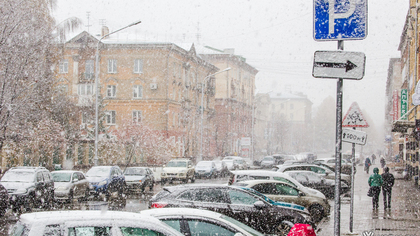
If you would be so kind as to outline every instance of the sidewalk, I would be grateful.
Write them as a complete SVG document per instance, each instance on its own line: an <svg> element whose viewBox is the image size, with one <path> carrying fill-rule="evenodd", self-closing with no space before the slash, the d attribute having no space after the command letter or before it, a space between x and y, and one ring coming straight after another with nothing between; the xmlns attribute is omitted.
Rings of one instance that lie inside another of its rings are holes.
<svg viewBox="0 0 420 236"><path fill-rule="evenodd" d="M350 198L345 197L341 199L341 208L340 231L341 235L353 235L370 236L389 235L398 236L419 235L420 229L420 189L414 186L413 182L399 179L395 180L395 184L392 193L391 210L384 211L383 204L383 197L381 192L379 200L379 210L374 212L372 209L372 198L367 197L368 185L368 179L374 167L379 167L379 163L371 166L369 175L365 173L362 166L357 166L357 172L355 176L354 202L353 219L353 233L350 233L349 227L350 217ZM332 211L329 218L324 219L318 226L317 232L317 236L334 236L334 199L330 201Z"/></svg>

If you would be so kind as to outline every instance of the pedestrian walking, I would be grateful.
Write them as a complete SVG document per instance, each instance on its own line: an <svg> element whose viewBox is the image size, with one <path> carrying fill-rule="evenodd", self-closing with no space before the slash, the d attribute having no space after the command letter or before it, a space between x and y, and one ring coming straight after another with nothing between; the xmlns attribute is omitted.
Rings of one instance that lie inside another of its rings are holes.
<svg viewBox="0 0 420 236"><path fill-rule="evenodd" d="M384 158L385 157L381 157L380 160L380 164L382 169L384 169L384 168L386 164L386 162Z"/></svg>
<svg viewBox="0 0 420 236"><path fill-rule="evenodd" d="M382 177L383 176L379 175L379 170L376 166L373 170L373 174L369 177L368 182L368 183L370 187L370 192L371 190L373 195L372 198L373 210L377 210L379 206L378 200L379 202L379 196L383 182Z"/></svg>
<svg viewBox="0 0 420 236"><path fill-rule="evenodd" d="M375 164L376 156L375 154L372 154L372 164Z"/></svg>
<svg viewBox="0 0 420 236"><path fill-rule="evenodd" d="M384 169L384 173L381 175L383 180L382 188L383 194L384 205L384 209L390 209L391 207L391 202L392 188L394 185L395 178L394 178L393 174L389 173L389 167L385 167Z"/></svg>
<svg viewBox="0 0 420 236"><path fill-rule="evenodd" d="M365 170L368 175L369 171L369 168L371 164L371 162L369 158L370 157L366 157L365 162Z"/></svg>

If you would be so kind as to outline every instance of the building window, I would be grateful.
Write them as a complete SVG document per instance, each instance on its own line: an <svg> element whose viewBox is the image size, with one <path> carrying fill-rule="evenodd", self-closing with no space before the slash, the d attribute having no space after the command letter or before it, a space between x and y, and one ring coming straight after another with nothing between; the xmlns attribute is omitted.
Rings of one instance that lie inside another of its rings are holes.
<svg viewBox="0 0 420 236"><path fill-rule="evenodd" d="M89 80L94 78L94 61L92 60L86 60L85 63L85 79L89 79Z"/></svg>
<svg viewBox="0 0 420 236"><path fill-rule="evenodd" d="M142 98L142 86L140 85L134 85L133 88L133 98Z"/></svg>
<svg viewBox="0 0 420 236"><path fill-rule="evenodd" d="M59 65L59 73L68 73L68 60L66 59L62 60L60 60Z"/></svg>
<svg viewBox="0 0 420 236"><path fill-rule="evenodd" d="M133 121L134 123L138 123L141 122L142 112L143 111L133 111Z"/></svg>
<svg viewBox="0 0 420 236"><path fill-rule="evenodd" d="M92 84L79 84L78 87L78 95L92 95L94 90L93 91L94 85Z"/></svg>
<svg viewBox="0 0 420 236"><path fill-rule="evenodd" d="M108 62L108 73L117 73L117 60L115 59L109 59Z"/></svg>
<svg viewBox="0 0 420 236"><path fill-rule="evenodd" d="M116 123L116 111L109 111L107 112L106 113L106 123L109 125L115 125Z"/></svg>
<svg viewBox="0 0 420 236"><path fill-rule="evenodd" d="M141 59L135 59L134 62L134 73L138 73L139 74L143 73L143 60Z"/></svg>
<svg viewBox="0 0 420 236"><path fill-rule="evenodd" d="M107 97L112 97L112 98L116 97L116 85L107 85Z"/></svg>
<svg viewBox="0 0 420 236"><path fill-rule="evenodd" d="M66 84L59 84L61 85L57 85L56 88L56 92L59 94L66 95L68 92L68 85Z"/></svg>

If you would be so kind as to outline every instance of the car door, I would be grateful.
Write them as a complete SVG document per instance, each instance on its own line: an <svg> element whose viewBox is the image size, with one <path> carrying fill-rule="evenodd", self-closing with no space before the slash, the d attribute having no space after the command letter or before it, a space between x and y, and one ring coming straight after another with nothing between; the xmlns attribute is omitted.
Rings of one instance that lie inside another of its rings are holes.
<svg viewBox="0 0 420 236"><path fill-rule="evenodd" d="M269 206L258 208L253 204L259 201L265 205L265 203L255 196L240 190L234 189L227 190L229 198L230 204L228 205L230 209L230 214L229 216L253 228L262 232L267 232L267 222L269 222L270 215L265 213L267 212Z"/></svg>
<svg viewBox="0 0 420 236"><path fill-rule="evenodd" d="M227 204L229 201L226 195L226 191L222 188L199 188L194 191L194 201L193 203L195 208L205 209L227 215L231 214L231 210L228 206Z"/></svg>
<svg viewBox="0 0 420 236"><path fill-rule="evenodd" d="M81 195L79 183L79 177L76 172L74 173L72 173L71 183L73 190L74 195L75 197L79 197Z"/></svg>
<svg viewBox="0 0 420 236"><path fill-rule="evenodd" d="M79 179L78 184L81 196L86 196L86 192L89 191L89 183L88 181L82 172L77 172L78 178Z"/></svg>

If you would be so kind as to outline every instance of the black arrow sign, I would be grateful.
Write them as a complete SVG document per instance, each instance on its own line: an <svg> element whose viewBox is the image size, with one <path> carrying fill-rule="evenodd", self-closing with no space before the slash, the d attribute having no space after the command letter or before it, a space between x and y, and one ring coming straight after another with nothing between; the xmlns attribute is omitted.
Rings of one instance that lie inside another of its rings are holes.
<svg viewBox="0 0 420 236"><path fill-rule="evenodd" d="M346 63L340 63L322 62L315 62L314 66L317 67L322 67L327 68L325 67L334 68L343 68L347 69L345 71L347 72L357 67L356 65L348 60L347 61Z"/></svg>

